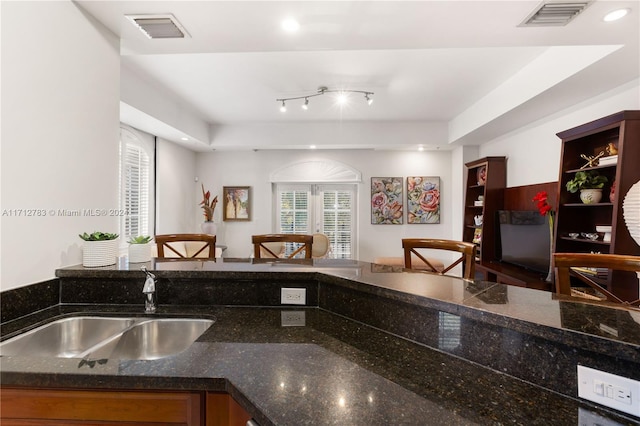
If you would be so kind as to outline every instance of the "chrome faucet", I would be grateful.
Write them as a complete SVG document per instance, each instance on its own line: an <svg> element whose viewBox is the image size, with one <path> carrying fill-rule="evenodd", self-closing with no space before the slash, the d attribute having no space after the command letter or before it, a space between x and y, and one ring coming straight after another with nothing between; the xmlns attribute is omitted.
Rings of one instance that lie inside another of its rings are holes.
<svg viewBox="0 0 640 426"><path fill-rule="evenodd" d="M155 288L156 280L156 276L150 272L144 266L140 269L146 274L146 278L142 292L145 296L145 313L154 313L156 310L156 292Z"/></svg>

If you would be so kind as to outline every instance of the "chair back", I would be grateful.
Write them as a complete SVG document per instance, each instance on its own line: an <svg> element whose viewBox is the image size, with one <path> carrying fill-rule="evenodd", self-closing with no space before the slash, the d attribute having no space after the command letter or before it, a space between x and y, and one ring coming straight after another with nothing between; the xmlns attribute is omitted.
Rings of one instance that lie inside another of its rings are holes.
<svg viewBox="0 0 640 426"><path fill-rule="evenodd" d="M605 268L609 270L640 272L640 256L609 254L571 253L554 253L553 255L555 268L557 269L556 284L556 293L567 295L580 295L572 292L571 283L571 277L577 277L579 280L600 293L609 301L631 305L637 307L640 303L640 299L631 301L625 301L612 293L597 280L597 270L593 268Z"/></svg>
<svg viewBox="0 0 640 426"><path fill-rule="evenodd" d="M313 239L312 256L314 258L325 258L330 250L330 243L329 238L324 234L320 233L316 233L312 235Z"/></svg>
<svg viewBox="0 0 640 426"><path fill-rule="evenodd" d="M311 260L312 256L313 236L304 234L268 234L264 235L252 235L252 243L254 246L254 258L263 258L264 253L267 253L271 257L275 258L280 257L269 248L269 243L281 242L282 243L293 243L299 245L291 254L284 257L291 258L304 251L304 258Z"/></svg>
<svg viewBox="0 0 640 426"><path fill-rule="evenodd" d="M215 259L216 241L216 236L208 234L164 234L155 236L158 258L202 258ZM189 254L179 248L177 245L184 242L203 242L202 247Z"/></svg>
<svg viewBox="0 0 640 426"><path fill-rule="evenodd" d="M475 269L475 245L471 243L460 241L437 239L402 239L402 244L404 251L404 266L408 269L412 269L412 256L415 255L430 268L432 273L445 274L458 264L464 261L464 267L463 278L468 279L474 279ZM439 272L428 259L420 254L416 249L434 249L452 251L461 253L461 257Z"/></svg>

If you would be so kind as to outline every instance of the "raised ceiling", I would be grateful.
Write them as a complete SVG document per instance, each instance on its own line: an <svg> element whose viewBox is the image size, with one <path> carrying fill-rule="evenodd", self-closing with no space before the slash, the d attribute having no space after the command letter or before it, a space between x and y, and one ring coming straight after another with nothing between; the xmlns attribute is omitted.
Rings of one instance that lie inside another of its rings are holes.
<svg viewBox="0 0 640 426"><path fill-rule="evenodd" d="M537 1L255 1L90 1L75 2L121 38L122 65L164 89L212 126L264 123L389 122L421 122L447 125L450 145L480 143L640 77L640 3L636 1L594 1L566 26L528 27L519 26L541 3ZM124 15L168 14L174 15L190 35L183 39L148 39ZM374 103L369 107L361 96L354 96L346 107L337 108L329 95L312 98L307 112L300 108L302 101L290 102L286 113L280 112L276 98L300 96L315 92L319 86L374 91ZM627 7L632 12L620 21L607 23L601 18L610 10ZM293 16L301 25L296 33L286 33L280 28L281 20Z"/></svg>

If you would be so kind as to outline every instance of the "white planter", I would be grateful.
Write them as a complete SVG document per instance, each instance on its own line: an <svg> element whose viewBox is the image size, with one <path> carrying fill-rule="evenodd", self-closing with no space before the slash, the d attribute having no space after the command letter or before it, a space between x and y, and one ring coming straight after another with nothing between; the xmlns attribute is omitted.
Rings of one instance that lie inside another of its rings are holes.
<svg viewBox="0 0 640 426"><path fill-rule="evenodd" d="M594 204L599 203L602 198L602 189L580 189L580 197L581 201L585 204Z"/></svg>
<svg viewBox="0 0 640 426"><path fill-rule="evenodd" d="M202 234L216 235L217 229L217 228L216 224L212 221L206 221L201 224Z"/></svg>
<svg viewBox="0 0 640 426"><path fill-rule="evenodd" d="M112 265L117 262L118 246L118 239L113 240L101 241L83 241L83 267L96 267Z"/></svg>
<svg viewBox="0 0 640 426"><path fill-rule="evenodd" d="M152 243L148 243L144 244L130 244L128 249L128 253L129 263L138 263L149 262L151 259L151 253Z"/></svg>

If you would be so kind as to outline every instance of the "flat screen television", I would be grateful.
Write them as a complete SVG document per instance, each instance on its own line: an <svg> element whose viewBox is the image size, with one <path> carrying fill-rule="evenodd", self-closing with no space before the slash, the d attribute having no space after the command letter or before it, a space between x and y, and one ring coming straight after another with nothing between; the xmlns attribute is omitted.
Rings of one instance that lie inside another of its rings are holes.
<svg viewBox="0 0 640 426"><path fill-rule="evenodd" d="M529 270L547 274L550 264L550 234L548 216L541 216L538 211L498 210L497 215L498 225L497 230L499 234L497 239L498 243L497 257L502 262L519 266Z"/></svg>

